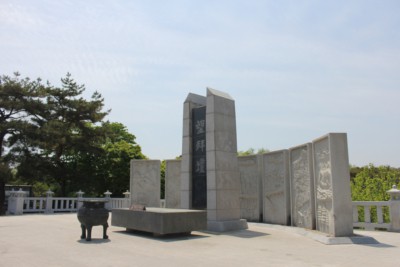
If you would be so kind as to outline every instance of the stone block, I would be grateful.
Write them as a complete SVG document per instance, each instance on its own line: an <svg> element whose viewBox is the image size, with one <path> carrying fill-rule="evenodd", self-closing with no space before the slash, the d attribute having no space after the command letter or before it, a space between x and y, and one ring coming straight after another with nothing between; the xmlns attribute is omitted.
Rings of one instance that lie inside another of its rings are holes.
<svg viewBox="0 0 400 267"><path fill-rule="evenodd" d="M113 209L112 212L111 225L119 227L124 227L128 230L134 230L148 232L159 235L183 233L189 233L193 231L203 230L207 229L207 212L198 210L171 209L165 208L147 208L146 211L137 211L126 209Z"/></svg>

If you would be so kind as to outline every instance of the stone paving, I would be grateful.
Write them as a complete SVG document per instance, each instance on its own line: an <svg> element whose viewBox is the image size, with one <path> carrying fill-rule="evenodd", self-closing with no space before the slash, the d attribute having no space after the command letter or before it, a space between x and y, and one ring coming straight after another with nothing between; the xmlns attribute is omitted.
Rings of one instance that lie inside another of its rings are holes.
<svg viewBox="0 0 400 267"><path fill-rule="evenodd" d="M189 236L178 236L154 237L148 234L140 233L128 233L122 228L111 226L108 231L109 240L102 240L102 227L94 227L92 235L93 241L89 242L80 239L81 230L76 214L70 214L6 216L0 217L0 266L122 266L266 266L398 266L400 251L400 233L377 232L367 231L355 231L358 235L368 236L376 240L376 244L361 244L327 245L315 240L313 232L306 235L298 231L294 231L284 227L271 227L265 224L249 223L249 229L232 232L225 234L217 234L206 232L194 232Z"/></svg>

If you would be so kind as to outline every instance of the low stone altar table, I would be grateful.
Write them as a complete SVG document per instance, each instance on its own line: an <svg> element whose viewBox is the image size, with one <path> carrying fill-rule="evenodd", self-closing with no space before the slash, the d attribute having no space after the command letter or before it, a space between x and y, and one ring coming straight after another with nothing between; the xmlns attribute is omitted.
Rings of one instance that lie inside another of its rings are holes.
<svg viewBox="0 0 400 267"><path fill-rule="evenodd" d="M124 209L113 209L111 221L112 226L124 227L128 230L134 230L148 232L158 235L185 233L190 234L191 231L200 230L207 230L207 212L203 210L171 209L167 208L158 208L146 207L146 210L131 210L126 208Z"/></svg>

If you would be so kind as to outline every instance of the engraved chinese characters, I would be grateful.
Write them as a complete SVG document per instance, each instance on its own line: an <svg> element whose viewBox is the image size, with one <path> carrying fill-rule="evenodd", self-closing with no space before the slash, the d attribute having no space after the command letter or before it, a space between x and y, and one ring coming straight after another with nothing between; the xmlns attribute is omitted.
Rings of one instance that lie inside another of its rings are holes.
<svg viewBox="0 0 400 267"><path fill-rule="evenodd" d="M207 208L207 179L206 156L206 107L200 107L192 109L192 145L193 149L192 153L192 208Z"/></svg>

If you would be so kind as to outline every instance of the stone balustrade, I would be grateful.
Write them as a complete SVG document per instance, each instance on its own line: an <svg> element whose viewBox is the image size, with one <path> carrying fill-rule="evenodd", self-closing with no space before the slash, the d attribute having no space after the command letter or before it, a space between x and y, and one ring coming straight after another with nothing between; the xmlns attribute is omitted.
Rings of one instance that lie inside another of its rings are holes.
<svg viewBox="0 0 400 267"><path fill-rule="evenodd" d="M49 190L46 193L46 197L27 197L25 192L21 189L18 191L11 191L8 203L8 214L15 215L20 215L26 213L43 213L66 212L76 212L82 205L82 200L91 199L107 199L106 208L111 211L114 208L125 208L130 206L130 192L126 191L124 194L125 198L111 198L112 193L108 191L104 193L105 198L83 198L84 192L80 191L76 193L77 197L53 197L54 193Z"/></svg>
<svg viewBox="0 0 400 267"><path fill-rule="evenodd" d="M391 197L389 201L353 201L353 227L362 228L369 230L379 230L383 229L389 231L400 232L400 191L395 184L392 189L387 191L387 192Z"/></svg>
<svg viewBox="0 0 400 267"><path fill-rule="evenodd" d="M53 192L50 191L46 192L46 197L27 197L24 191L21 190L17 191L11 191L8 206L8 214L17 215L25 213L43 213L66 212L76 212L82 204L79 200L90 199L108 199L107 206L109 210L116 208L128 208L131 203L129 190L124 193L125 198L111 198L112 193L108 191L104 193L105 198L83 198L84 192L80 191L76 193L78 197L53 197ZM353 227L358 228L362 228L366 230L385 230L389 231L400 232L400 191L394 185L392 189L387 191L391 197L389 201L352 201L353 211ZM160 207L165 207L165 200L160 200Z"/></svg>

